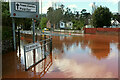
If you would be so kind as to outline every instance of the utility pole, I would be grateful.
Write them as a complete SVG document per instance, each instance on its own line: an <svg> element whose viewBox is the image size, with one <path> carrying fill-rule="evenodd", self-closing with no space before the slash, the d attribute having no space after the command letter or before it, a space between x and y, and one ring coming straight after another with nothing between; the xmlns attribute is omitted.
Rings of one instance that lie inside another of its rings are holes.
<svg viewBox="0 0 120 80"><path fill-rule="evenodd" d="M41 18L40 22L41 24L42 16L42 0L41 1L41 15L40 20ZM42 28L40 23L40 31L42 34ZM41 36L42 36L42 35L41 34Z"/></svg>
<svg viewBox="0 0 120 80"><path fill-rule="evenodd" d="M41 1L41 20L42 18L42 0Z"/></svg>

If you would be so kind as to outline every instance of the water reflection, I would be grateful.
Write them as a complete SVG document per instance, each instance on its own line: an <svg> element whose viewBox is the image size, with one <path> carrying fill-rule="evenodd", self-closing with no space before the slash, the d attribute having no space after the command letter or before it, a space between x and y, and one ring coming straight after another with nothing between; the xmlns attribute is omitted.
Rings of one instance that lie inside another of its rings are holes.
<svg viewBox="0 0 120 80"><path fill-rule="evenodd" d="M114 36L98 35L85 35L83 36L76 36L70 37L53 36L52 51L44 60L29 70L28 71L24 71L24 52L23 47L24 45L30 43L28 42L32 42L32 40L26 38L26 39L21 40L20 51L18 47L17 54L18 55L12 53L10 57L7 53L4 57L2 58L11 63L7 64L9 63L4 64L4 65L3 69L4 73L3 77L7 77L8 78L12 77L19 78L117 78L118 76L118 37ZM33 51L27 53L27 67L32 64L38 61L39 60L44 58L44 56L42 50L43 49L38 49L34 51L37 53L35 55ZM7 67L4 67L9 65L11 67L8 69L5 68ZM45 48L48 49L48 47Z"/></svg>
<svg viewBox="0 0 120 80"><path fill-rule="evenodd" d="M82 53L86 51L86 49L90 49L87 51L92 53L91 54L97 58L99 60L103 59L108 57L110 53L110 43L114 41L116 41L117 44L117 40L112 38L113 39L107 39L101 38L96 35L91 35L93 36L89 35L85 35L85 36L76 37L72 37L68 38L70 37L65 37L61 39L61 37L55 37L53 40L54 46L53 44L54 49L58 50L56 51L60 53L60 52L64 53L62 52L66 52L66 50L70 52L68 53L72 52L68 49L71 48L75 51L75 52L80 51L80 53ZM79 47L79 50L75 50L76 47ZM106 38L105 35L104 37Z"/></svg>
<svg viewBox="0 0 120 80"><path fill-rule="evenodd" d="M118 50L117 46L118 42L117 37L113 36L95 35L84 35L86 36L72 37L65 37L61 39L58 37L53 38L53 45L54 43L53 52L55 57L55 61L54 66L56 66L57 67L50 72L50 74L47 74L46 75L45 77L52 77L49 75L52 74L53 74L58 77L58 78L62 76L63 77L70 78L68 77L79 78L114 78L118 77ZM53 72L52 71L56 71L56 68L57 68L58 71L55 73L59 74L57 75Z"/></svg>
<svg viewBox="0 0 120 80"><path fill-rule="evenodd" d="M47 72L51 66L52 64L52 53L50 53L49 56L40 63L33 68L31 69L35 71L33 72L40 72L36 75L39 75L39 77L43 77Z"/></svg>
<svg viewBox="0 0 120 80"><path fill-rule="evenodd" d="M109 42L99 41L93 41L95 42L91 41L90 40L90 44L88 45L91 49L92 55L96 57L96 58L100 60L106 58L107 58L110 53L110 43Z"/></svg>

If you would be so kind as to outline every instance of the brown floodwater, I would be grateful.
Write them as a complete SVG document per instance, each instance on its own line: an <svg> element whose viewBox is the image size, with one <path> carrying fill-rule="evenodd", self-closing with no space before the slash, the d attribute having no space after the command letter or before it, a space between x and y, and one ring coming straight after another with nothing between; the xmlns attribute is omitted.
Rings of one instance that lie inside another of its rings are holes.
<svg viewBox="0 0 120 80"><path fill-rule="evenodd" d="M32 42L32 38L23 36L23 38L20 42L20 49L18 45L17 50L18 51L7 53L2 55L2 70L3 78L118 78L118 51L120 50L120 46L118 43L118 36L111 35L89 34L85 34L87 35L71 36L53 36L52 45L52 53L49 54L43 61L39 63L35 66L27 71L25 71L24 54L24 48L23 46L31 42ZM37 49L35 54L31 51L27 53L27 66L29 66L43 58L43 55L41 49Z"/></svg>

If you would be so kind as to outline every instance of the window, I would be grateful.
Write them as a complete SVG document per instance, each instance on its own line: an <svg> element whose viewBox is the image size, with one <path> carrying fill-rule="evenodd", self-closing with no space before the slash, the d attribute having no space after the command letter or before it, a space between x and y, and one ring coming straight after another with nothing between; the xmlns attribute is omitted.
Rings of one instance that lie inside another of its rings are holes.
<svg viewBox="0 0 120 80"><path fill-rule="evenodd" d="M63 23L61 23L61 26L63 26Z"/></svg>

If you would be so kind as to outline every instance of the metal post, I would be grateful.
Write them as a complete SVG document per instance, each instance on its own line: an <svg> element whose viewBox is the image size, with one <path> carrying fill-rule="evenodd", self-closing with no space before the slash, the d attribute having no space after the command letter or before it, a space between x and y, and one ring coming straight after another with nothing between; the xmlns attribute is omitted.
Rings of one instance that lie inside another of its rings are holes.
<svg viewBox="0 0 120 80"><path fill-rule="evenodd" d="M50 53L52 53L52 37L50 40Z"/></svg>
<svg viewBox="0 0 120 80"><path fill-rule="evenodd" d="M40 34L40 40L42 40L42 34Z"/></svg>
<svg viewBox="0 0 120 80"><path fill-rule="evenodd" d="M35 52L36 52L34 48L33 53L33 63L36 64L36 58L35 55L36 57ZM34 66L34 73L36 69L36 66Z"/></svg>
<svg viewBox="0 0 120 80"><path fill-rule="evenodd" d="M35 26L34 19L32 19L33 25L33 43L35 43Z"/></svg>
<svg viewBox="0 0 120 80"><path fill-rule="evenodd" d="M13 31L13 39L14 51L16 50L16 44L15 31L15 21L13 17L12 19Z"/></svg>
<svg viewBox="0 0 120 80"><path fill-rule="evenodd" d="M42 0L41 1L41 21L42 19ZM41 41L42 39L42 28L40 24L41 29L40 27L40 33L41 31L40 35L41 33Z"/></svg>
<svg viewBox="0 0 120 80"><path fill-rule="evenodd" d="M26 56L25 45L24 47L24 55L25 67L25 71L27 71L26 62Z"/></svg>
<svg viewBox="0 0 120 80"><path fill-rule="evenodd" d="M20 52L20 29L18 29L18 37L19 49L19 54Z"/></svg>
<svg viewBox="0 0 120 80"><path fill-rule="evenodd" d="M46 35L44 35L44 56L46 59Z"/></svg>
<svg viewBox="0 0 120 80"><path fill-rule="evenodd" d="M37 32L36 34L36 42L37 40Z"/></svg>

